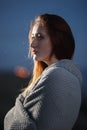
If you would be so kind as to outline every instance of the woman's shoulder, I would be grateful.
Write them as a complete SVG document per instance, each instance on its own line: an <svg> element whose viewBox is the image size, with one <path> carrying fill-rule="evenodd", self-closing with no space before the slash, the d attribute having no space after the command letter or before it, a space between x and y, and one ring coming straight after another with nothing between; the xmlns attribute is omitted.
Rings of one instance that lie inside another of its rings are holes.
<svg viewBox="0 0 87 130"><path fill-rule="evenodd" d="M63 59L65 60L61 60L53 64L46 68L42 74L43 77L43 75L48 77L50 75L51 76L55 76L56 79L56 76L59 77L57 76L61 77L61 75L63 79L64 76L69 77L74 77L78 79L81 84L82 82L82 75L78 66L71 60Z"/></svg>

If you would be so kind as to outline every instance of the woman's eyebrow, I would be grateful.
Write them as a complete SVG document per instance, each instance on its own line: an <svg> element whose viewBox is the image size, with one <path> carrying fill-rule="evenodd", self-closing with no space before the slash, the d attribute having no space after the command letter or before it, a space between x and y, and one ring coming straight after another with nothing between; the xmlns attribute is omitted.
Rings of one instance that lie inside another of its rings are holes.
<svg viewBox="0 0 87 130"><path fill-rule="evenodd" d="M36 32L38 33L33 34L35 33L30 34L33 36L37 36L38 34L41 35L43 34L40 32Z"/></svg>

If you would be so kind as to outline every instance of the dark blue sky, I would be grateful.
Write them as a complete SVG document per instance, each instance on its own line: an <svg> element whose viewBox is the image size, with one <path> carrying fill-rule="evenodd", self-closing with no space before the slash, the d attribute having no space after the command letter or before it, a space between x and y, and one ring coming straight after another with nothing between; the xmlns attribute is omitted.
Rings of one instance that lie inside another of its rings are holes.
<svg viewBox="0 0 87 130"><path fill-rule="evenodd" d="M66 19L66 20L69 24L71 27L76 43L76 49L74 59L79 65L82 69L86 68L87 64L87 57L86 59L87 51L87 1L85 0L0 0L0 71L1 69L6 70L11 70L15 68L17 66L24 66L30 68L31 68L31 61L32 60L28 59L28 34L31 21L38 15L42 13L54 13L59 15Z"/></svg>

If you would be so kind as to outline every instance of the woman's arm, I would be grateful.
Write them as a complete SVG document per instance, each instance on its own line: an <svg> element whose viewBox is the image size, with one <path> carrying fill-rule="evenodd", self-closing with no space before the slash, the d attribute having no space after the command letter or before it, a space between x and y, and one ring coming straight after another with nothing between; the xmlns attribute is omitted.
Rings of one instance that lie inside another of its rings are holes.
<svg viewBox="0 0 87 130"><path fill-rule="evenodd" d="M27 112L23 105L23 103L24 97L21 95L20 94L16 100L15 106L8 112L5 118L4 123L4 130L37 130L35 122L31 119L29 114Z"/></svg>

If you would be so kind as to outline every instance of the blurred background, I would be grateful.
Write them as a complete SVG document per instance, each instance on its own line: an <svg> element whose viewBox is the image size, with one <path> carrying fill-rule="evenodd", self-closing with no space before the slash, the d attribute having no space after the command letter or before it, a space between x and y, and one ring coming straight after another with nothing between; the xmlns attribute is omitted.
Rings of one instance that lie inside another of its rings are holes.
<svg viewBox="0 0 87 130"><path fill-rule="evenodd" d="M79 116L73 130L87 130L87 57L86 59L87 51L87 1L85 0L34 0L0 0L0 130L3 130L3 123L4 117L8 110L14 105L16 97L20 93L23 88L27 86L30 79L31 73L32 73L33 63L32 59L28 56L29 47L28 34L31 22L37 16L43 13L53 13L62 16L69 24L72 30L75 40L76 44L76 48L74 58L74 60L79 66L83 76L82 97L82 103L80 111Z"/></svg>

